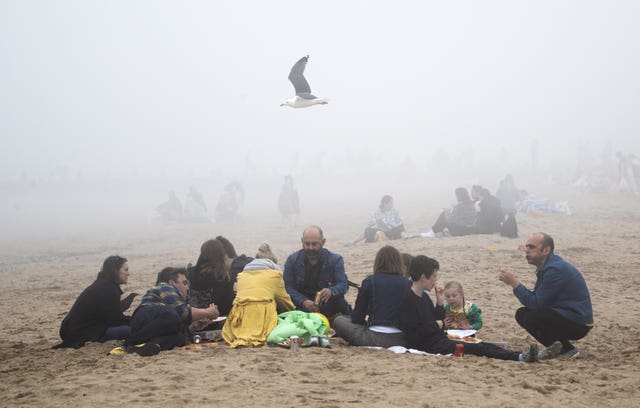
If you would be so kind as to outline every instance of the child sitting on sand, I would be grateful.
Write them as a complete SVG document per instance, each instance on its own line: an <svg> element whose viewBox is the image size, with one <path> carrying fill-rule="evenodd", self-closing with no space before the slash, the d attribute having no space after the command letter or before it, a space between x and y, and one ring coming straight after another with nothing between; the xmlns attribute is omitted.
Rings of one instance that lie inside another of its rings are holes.
<svg viewBox="0 0 640 408"><path fill-rule="evenodd" d="M446 313L444 321L445 327L449 329L461 329L465 330L470 329L478 330L482 328L483 322L480 308L474 303L469 301L465 301L463 287L458 281L449 281L444 288L444 295L447 303L444 307Z"/></svg>

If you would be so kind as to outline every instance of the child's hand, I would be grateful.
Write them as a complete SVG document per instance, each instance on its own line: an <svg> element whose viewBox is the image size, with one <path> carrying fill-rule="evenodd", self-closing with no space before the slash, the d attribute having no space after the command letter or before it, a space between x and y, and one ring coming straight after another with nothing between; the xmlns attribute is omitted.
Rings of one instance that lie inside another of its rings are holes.
<svg viewBox="0 0 640 408"><path fill-rule="evenodd" d="M446 317L444 320L444 327L449 328L451 328L452 324L452 321L451 317Z"/></svg>

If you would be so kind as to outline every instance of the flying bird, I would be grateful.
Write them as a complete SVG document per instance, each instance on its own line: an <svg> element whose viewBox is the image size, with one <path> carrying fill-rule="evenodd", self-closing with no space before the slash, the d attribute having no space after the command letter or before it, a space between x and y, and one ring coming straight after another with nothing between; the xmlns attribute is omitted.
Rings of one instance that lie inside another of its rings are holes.
<svg viewBox="0 0 640 408"><path fill-rule="evenodd" d="M295 88L296 96L293 97L283 102L280 106L288 106L294 108L303 108L318 104L327 104L328 100L325 98L319 98L311 94L311 88L304 76L304 71L309 57L308 55L303 57L295 63L291 69L288 79L289 79Z"/></svg>

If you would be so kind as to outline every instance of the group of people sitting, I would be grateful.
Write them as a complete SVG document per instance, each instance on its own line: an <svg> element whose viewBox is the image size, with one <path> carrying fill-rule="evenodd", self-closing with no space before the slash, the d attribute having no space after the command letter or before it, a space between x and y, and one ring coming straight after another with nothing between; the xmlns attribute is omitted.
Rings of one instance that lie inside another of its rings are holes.
<svg viewBox="0 0 640 408"><path fill-rule="evenodd" d="M121 285L128 282L129 268L127 259L113 255L106 259L96 281L82 292L62 322L60 332L62 343L54 347L81 347L86 341L100 342L121 339L127 352L148 356L188 343L188 332L206 329L221 329L221 337L232 347L265 345L269 334L278 325L278 314L296 309L303 312L323 314L331 323L337 336L356 346L404 346L431 353L450 354L460 341L448 339L445 328L478 329L482 327L481 311L476 304L465 300L461 284L452 281L443 288L437 285L439 262L425 255L409 256L388 245L380 249L374 259L373 273L358 286L348 281L342 256L325 248L326 239L320 226L309 226L304 230L301 240L302 248L287 257L283 272L278 265L278 260L267 243L262 244L254 258L236 254L232 243L221 236L203 243L196 265L185 268L168 267L159 272L155 286L146 292L131 317L123 314L133 301L133 294L121 301ZM540 232L528 239L526 247L527 261L536 266L538 279L533 291L525 288L511 271L503 270L499 278L514 288L514 293L524 305L516 314L517 322L545 346L541 351L535 343L523 352L511 351L490 343L465 343L465 353L503 359L530 362L555 357L561 354L571 358L579 354L569 340L582 338L587 334L593 323L589 292L580 272L553 252L553 238ZM344 298L350 285L358 287L358 294L353 309ZM436 306L427 293L435 290Z"/></svg>
<svg viewBox="0 0 640 408"><path fill-rule="evenodd" d="M207 214L208 210L204 199L202 195L194 186L190 186L189 191L186 196L184 207L173 190L169 191L169 199L157 206L155 210L155 215L159 221L166 224L173 223L197 223L210 221Z"/></svg>
<svg viewBox="0 0 640 408"><path fill-rule="evenodd" d="M452 208L442 211L430 231L417 235L407 234L404 223L398 211L394 206L393 198L389 195L383 196L378 207L369 218L362 235L346 244L351 246L363 241L367 243L400 239L418 236L432 238L444 235L459 236L475 234L489 234L498 233L513 238L517 237L517 226L515 218L520 192L515 185L512 177L508 175L501 182L495 196L487 189L479 185L473 185L470 193L465 187L455 188L456 203Z"/></svg>
<svg viewBox="0 0 640 408"><path fill-rule="evenodd" d="M471 191L471 195L465 187L455 188L455 194L457 203L450 209L442 211L430 230L420 235L431 238L447 234L454 236L461 236L475 234L490 234L499 233L512 237L517 237L517 225L515 225L515 208L510 209L503 207L500 200L487 189L479 185L473 185ZM515 207L515 201L510 201L509 205Z"/></svg>

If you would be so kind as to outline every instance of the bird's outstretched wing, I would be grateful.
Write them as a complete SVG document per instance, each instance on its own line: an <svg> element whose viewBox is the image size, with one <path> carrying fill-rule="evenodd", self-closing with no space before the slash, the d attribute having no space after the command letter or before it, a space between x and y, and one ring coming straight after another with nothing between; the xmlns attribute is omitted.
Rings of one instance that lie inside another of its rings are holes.
<svg viewBox="0 0 640 408"><path fill-rule="evenodd" d="M309 56L307 55L296 62L292 68L288 77L295 89L296 95L303 94L310 94L311 92L310 86L304 76L304 72Z"/></svg>

